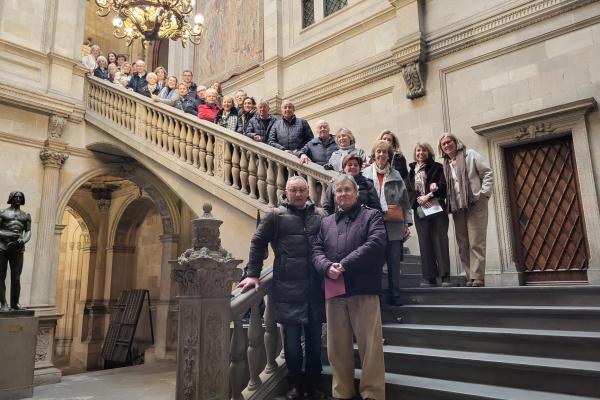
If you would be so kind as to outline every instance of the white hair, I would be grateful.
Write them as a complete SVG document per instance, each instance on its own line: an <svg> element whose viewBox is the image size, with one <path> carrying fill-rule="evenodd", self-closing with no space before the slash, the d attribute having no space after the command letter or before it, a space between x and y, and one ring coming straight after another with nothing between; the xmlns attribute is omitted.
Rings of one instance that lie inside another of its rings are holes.
<svg viewBox="0 0 600 400"><path fill-rule="evenodd" d="M218 92L215 89L209 88L207 89L206 90L206 95L211 94L211 93L216 95L217 96L218 96Z"/></svg>
<svg viewBox="0 0 600 400"><path fill-rule="evenodd" d="M158 80L158 78L156 74L152 72L148 72L146 76L146 80L148 80L148 78L152 78L152 77L156 80Z"/></svg>
<svg viewBox="0 0 600 400"><path fill-rule="evenodd" d="M298 181L302 182L308 189L308 184L307 180L303 177L298 175L294 175L294 176L289 177L286 184L286 189L292 183Z"/></svg>
<svg viewBox="0 0 600 400"><path fill-rule="evenodd" d="M99 65L101 61L106 62L104 63L108 64L108 62L106 58L107 57L102 56L98 56L96 60L96 61Z"/></svg>
<svg viewBox="0 0 600 400"><path fill-rule="evenodd" d="M333 189L334 191L340 186L346 183L346 182L350 182L356 192L358 191L358 185L355 180L353 176L349 175L340 175L333 179Z"/></svg>

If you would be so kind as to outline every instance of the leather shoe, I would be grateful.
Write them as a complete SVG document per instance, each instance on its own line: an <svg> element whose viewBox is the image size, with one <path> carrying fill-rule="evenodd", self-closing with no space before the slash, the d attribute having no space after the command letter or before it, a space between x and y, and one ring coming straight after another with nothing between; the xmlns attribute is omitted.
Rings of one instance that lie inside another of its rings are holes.
<svg viewBox="0 0 600 400"><path fill-rule="evenodd" d="M484 287L485 285L484 281L482 280L477 280L477 279L473 281L472 286L475 287Z"/></svg>
<svg viewBox="0 0 600 400"><path fill-rule="evenodd" d="M473 285L473 280L468 280L465 285L467 287L472 287Z"/></svg>
<svg viewBox="0 0 600 400"><path fill-rule="evenodd" d="M287 393L285 398L288 400L297 400L302 398L302 396L301 392L298 388L294 387L292 387Z"/></svg>

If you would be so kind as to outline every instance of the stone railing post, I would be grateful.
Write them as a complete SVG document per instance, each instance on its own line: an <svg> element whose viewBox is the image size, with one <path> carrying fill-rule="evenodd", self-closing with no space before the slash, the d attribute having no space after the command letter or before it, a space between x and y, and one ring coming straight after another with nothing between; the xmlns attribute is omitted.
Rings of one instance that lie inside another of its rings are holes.
<svg viewBox="0 0 600 400"><path fill-rule="evenodd" d="M206 202L203 207L204 213L200 218L192 221L193 248L187 250L178 258L178 262L172 271L172 277L178 288L179 316L177 359L176 400L194 400L225 399L229 397L230 327L230 299L232 284L239 276L240 271L236 266L242 262L234 258L221 247L219 228L222 222L211 215L212 206Z"/></svg>

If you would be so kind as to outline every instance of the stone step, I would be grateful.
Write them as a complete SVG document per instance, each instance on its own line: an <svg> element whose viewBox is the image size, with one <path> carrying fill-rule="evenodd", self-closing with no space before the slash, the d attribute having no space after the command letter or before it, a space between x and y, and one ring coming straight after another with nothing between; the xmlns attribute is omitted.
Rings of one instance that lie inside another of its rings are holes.
<svg viewBox="0 0 600 400"><path fill-rule="evenodd" d="M428 325L414 324L384 324L383 329L384 337L388 345L420 347L462 351L469 351L495 353L526 356L546 357L593 361L600 361L600 332L524 329L498 328L463 326Z"/></svg>
<svg viewBox="0 0 600 400"><path fill-rule="evenodd" d="M471 288L467 287L441 288L422 288L406 289L401 291L401 297L404 304L423 304L432 305L436 304L447 305L455 304L460 305L504 305L551 306L555 305L570 306L600 306L600 286L584 285L573 285L571 286L562 286L544 287L536 286Z"/></svg>
<svg viewBox="0 0 600 400"><path fill-rule="evenodd" d="M472 305L404 305L406 306L392 308L396 318L396 322L412 324L470 326L508 328L579 331L589 331L600 332L600 307L541 306L494 306ZM387 319L391 311L386 311Z"/></svg>
<svg viewBox="0 0 600 400"><path fill-rule="evenodd" d="M596 398L527 390L493 385L488 385L407 375L390 373L386 373L386 398L393 400L517 400L592 400ZM331 369L325 365L323 373L326 383L331 384ZM356 384L360 378L361 371L355 369Z"/></svg>
<svg viewBox="0 0 600 400"><path fill-rule="evenodd" d="M386 364L386 372L484 384L490 384L539 391L596 397L600 397L600 362L496 354L386 345L384 348Z"/></svg>

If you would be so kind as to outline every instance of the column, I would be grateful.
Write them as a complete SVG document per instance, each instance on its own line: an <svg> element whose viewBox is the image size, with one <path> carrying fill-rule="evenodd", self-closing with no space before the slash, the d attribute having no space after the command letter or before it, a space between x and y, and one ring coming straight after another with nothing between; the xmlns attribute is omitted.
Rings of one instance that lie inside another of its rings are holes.
<svg viewBox="0 0 600 400"><path fill-rule="evenodd" d="M176 377L176 400L186 400L225 399L229 397L230 328L230 297L232 284L240 271L236 266L242 262L234 258L220 246L219 227L222 223L211 215L212 206L206 202L203 207L204 213L201 218L192 221L193 229L193 248L186 250L179 258L172 271L172 278L178 287L179 318Z"/></svg>

